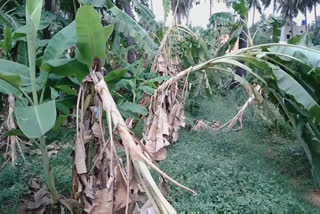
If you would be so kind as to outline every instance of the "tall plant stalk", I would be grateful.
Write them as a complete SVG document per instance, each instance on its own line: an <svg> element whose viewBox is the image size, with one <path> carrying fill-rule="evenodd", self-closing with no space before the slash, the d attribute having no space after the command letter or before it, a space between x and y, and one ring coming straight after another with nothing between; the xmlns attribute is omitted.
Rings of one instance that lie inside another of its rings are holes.
<svg viewBox="0 0 320 214"><path fill-rule="evenodd" d="M29 68L31 85L33 100L33 102L36 106L38 103L38 98L36 89L35 85L36 73L36 50L36 46L37 32L33 30L29 30L33 28L33 25L31 20L29 16L27 16L27 30L28 28L27 39L28 52Z"/></svg>
<svg viewBox="0 0 320 214"><path fill-rule="evenodd" d="M49 154L48 156L47 148L44 136L40 137L40 142L39 147L40 151L41 151L44 168L47 176L48 187L53 205L57 204L58 202L58 194L55 185L54 178L50 165Z"/></svg>
<svg viewBox="0 0 320 214"><path fill-rule="evenodd" d="M39 102L36 87L36 55L37 37L37 33L40 23L41 12L43 3L43 0L27 0L26 5L26 14L27 36L28 55L29 65L29 70L30 78L32 93L33 101L33 105L35 106L39 105ZM40 144L38 144L40 150L42 154L43 163L46 174L48 185L49 190L53 206L58 203L58 199L57 192L55 187L54 178L50 166L49 156L47 150L46 144L44 135L39 138Z"/></svg>

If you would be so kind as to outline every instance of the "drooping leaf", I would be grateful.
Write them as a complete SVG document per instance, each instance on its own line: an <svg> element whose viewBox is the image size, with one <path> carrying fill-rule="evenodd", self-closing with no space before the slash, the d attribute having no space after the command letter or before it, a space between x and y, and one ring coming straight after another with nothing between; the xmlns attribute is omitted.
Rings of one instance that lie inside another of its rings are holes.
<svg viewBox="0 0 320 214"><path fill-rule="evenodd" d="M56 105L57 109L66 115L69 115L70 113L70 109L67 107L69 106L67 106L62 102L57 102Z"/></svg>
<svg viewBox="0 0 320 214"><path fill-rule="evenodd" d="M156 32L159 28L159 27L156 21L155 22L155 17L151 10L149 8L142 4L137 0L133 0L134 6L138 9L139 13L138 14L140 18L139 22L147 27L149 31Z"/></svg>
<svg viewBox="0 0 320 214"><path fill-rule="evenodd" d="M54 88L50 87L51 96L51 100L52 98L53 100L57 98L58 96L59 98L59 94Z"/></svg>
<svg viewBox="0 0 320 214"><path fill-rule="evenodd" d="M268 25L272 27L272 38L273 42L278 43L280 41L281 31L282 26L286 23L285 22L282 18L271 16L266 20L266 25Z"/></svg>
<svg viewBox="0 0 320 214"><path fill-rule="evenodd" d="M162 4L164 11L164 23L166 23L167 18L170 12L170 8L171 9L169 0L162 0Z"/></svg>
<svg viewBox="0 0 320 214"><path fill-rule="evenodd" d="M21 84L21 80L19 75L2 75L0 72L0 79L1 79L9 83L18 88L19 88L19 87Z"/></svg>
<svg viewBox="0 0 320 214"><path fill-rule="evenodd" d="M229 26L233 24L233 19L234 21L233 14L230 12L217 12L219 13L214 13L210 18L210 24L212 24L214 26Z"/></svg>
<svg viewBox="0 0 320 214"><path fill-rule="evenodd" d="M37 138L41 136L42 136L54 126L56 119L56 107L55 102L56 101L52 100L50 101L39 105L29 106L16 106L15 109L15 114L17 121L17 123L22 132L29 138Z"/></svg>
<svg viewBox="0 0 320 214"><path fill-rule="evenodd" d="M98 57L104 65L106 55L106 42L111 34L112 30L113 30L112 26L108 26L107 28L103 28L100 19L99 15L92 6L82 6L78 11L76 17L76 29L78 41L77 44L78 50L78 57L79 61L91 67L92 61L94 57Z"/></svg>
<svg viewBox="0 0 320 214"><path fill-rule="evenodd" d="M114 6L108 10L115 16L115 18L111 16L106 16L107 21L110 23L114 24L114 29L119 32L123 34L124 36L133 38L136 43L139 47L140 48L146 52L150 58L154 57L158 48L158 46L150 37L147 31L146 31L133 19L131 17L115 6Z"/></svg>
<svg viewBox="0 0 320 214"><path fill-rule="evenodd" d="M81 63L76 59L53 59L55 60L50 60L42 64L41 69L50 73L53 73L59 76L72 77L72 76L76 77L79 81L82 81L89 72L87 65Z"/></svg>
<svg viewBox="0 0 320 214"><path fill-rule="evenodd" d="M49 42L44 52L43 57L43 62L50 60L56 59L61 57L65 50L72 47L76 45L77 39L76 28L76 24L74 20L72 23L71 23L56 34L53 37Z"/></svg>
<svg viewBox="0 0 320 214"><path fill-rule="evenodd" d="M17 62L24 65L28 66L28 58L27 43L23 41L20 41L18 45L18 49Z"/></svg>
<svg viewBox="0 0 320 214"><path fill-rule="evenodd" d="M69 86L65 85L60 85L55 87L57 88L69 95L76 96L77 96L77 93L70 88Z"/></svg>
<svg viewBox="0 0 320 214"><path fill-rule="evenodd" d="M139 86L139 89L143 90L144 92L145 93L149 95L153 95L153 94L155 90L156 89L151 88L153 87L145 86Z"/></svg>
<svg viewBox="0 0 320 214"><path fill-rule="evenodd" d="M235 11L236 12L242 17L247 17L248 15L248 11L245 0L235 0L234 2L233 0L232 6Z"/></svg>
<svg viewBox="0 0 320 214"><path fill-rule="evenodd" d="M120 80L129 70L129 68L123 68L125 69L120 69L114 70L108 73L104 78L104 80L108 83L114 83Z"/></svg>
<svg viewBox="0 0 320 214"><path fill-rule="evenodd" d="M20 129L12 129L10 130L4 134L5 137L10 136L15 136L26 137Z"/></svg>
<svg viewBox="0 0 320 214"><path fill-rule="evenodd" d="M8 82L1 79L0 80L0 92L6 94L11 95L15 95L17 97L22 97L22 94L17 88L10 84Z"/></svg>
<svg viewBox="0 0 320 214"><path fill-rule="evenodd" d="M17 29L19 26L18 22L15 19L15 18L6 13L0 12L0 25L4 25L8 26L12 29Z"/></svg>
<svg viewBox="0 0 320 214"><path fill-rule="evenodd" d="M301 35L299 35L295 37L288 40L287 43L290 44L305 46L309 46L311 47L313 46L312 41L312 40L314 36L314 32L310 32L312 33L305 33Z"/></svg>
<svg viewBox="0 0 320 214"><path fill-rule="evenodd" d="M36 92L37 91L42 90L46 82L47 76L48 78L48 73L44 72L40 72L40 74L37 78L36 76L35 85ZM26 93L32 92L32 88L30 84L29 86L26 86L22 87L23 91L28 92Z"/></svg>
<svg viewBox="0 0 320 214"><path fill-rule="evenodd" d="M279 67L273 66L272 65L273 71L278 81L278 87L282 90L289 95L293 96L297 102L304 106L305 110L306 109L312 113L313 117L320 121L320 106L308 92L293 78L281 69Z"/></svg>
<svg viewBox="0 0 320 214"><path fill-rule="evenodd" d="M6 54L9 54L11 49L12 43L12 36L11 29L7 26L5 26L3 32L4 40L3 38L4 43L3 44L3 48Z"/></svg>
<svg viewBox="0 0 320 214"><path fill-rule="evenodd" d="M0 59L0 74L3 76L19 76L21 80L21 85L24 86L29 86L30 84L29 68L27 66L10 61L6 60Z"/></svg>
<svg viewBox="0 0 320 214"><path fill-rule="evenodd" d="M270 51L287 55L301 59L301 55L305 56L305 60L306 59L311 63L313 67L320 67L320 51L315 50L310 48L304 48L297 46L296 47L282 46L278 45L280 46L274 46L269 48Z"/></svg>
<svg viewBox="0 0 320 214"><path fill-rule="evenodd" d="M57 117L54 127L50 130L54 131L58 131L62 126L65 121L68 117L68 115L59 115L58 118Z"/></svg>
<svg viewBox="0 0 320 214"><path fill-rule="evenodd" d="M27 25L21 25L23 26L19 26L14 32L14 34L13 38L18 38L22 37L26 35L28 31L27 29ZM37 30L42 30L48 27L49 25L49 23L45 22L40 22L40 24Z"/></svg>
<svg viewBox="0 0 320 214"><path fill-rule="evenodd" d="M148 114L148 110L143 106L138 104L136 104L129 102L126 102L122 103L122 104L118 106L121 110L125 111L129 111L135 113L141 114L142 115L146 115Z"/></svg>

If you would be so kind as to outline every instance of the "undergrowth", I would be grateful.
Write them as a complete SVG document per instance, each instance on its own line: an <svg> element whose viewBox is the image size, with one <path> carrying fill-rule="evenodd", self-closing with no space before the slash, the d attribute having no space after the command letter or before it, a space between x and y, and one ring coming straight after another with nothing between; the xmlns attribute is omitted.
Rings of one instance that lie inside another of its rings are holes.
<svg viewBox="0 0 320 214"><path fill-rule="evenodd" d="M16 213L19 206L23 201L30 199L30 195L31 189L29 189L31 179L36 178L39 180L40 184L46 184L45 177L41 156L34 154L25 154L26 162L24 162L20 156L15 168L9 162L0 172L0 213ZM68 144L72 143L73 137L75 132L72 130L64 129L57 133L49 133L47 140L47 144L54 143L56 140L61 149L59 150L57 154L52 156L50 161L54 171L54 175L57 189L59 193L65 196L70 196L71 190L71 179L72 159L71 155L72 149ZM0 162L0 166L5 162L1 158ZM35 150L36 146L30 149Z"/></svg>
<svg viewBox="0 0 320 214"><path fill-rule="evenodd" d="M304 200L304 193L310 191L312 183L309 165L301 145L296 139L289 127L282 118L278 115L275 107L264 111L269 118L276 118L271 124L266 122L260 117L255 107L251 106L245 113L243 130L239 132L227 131L222 131L215 133L207 131L196 132L192 131L188 127L180 131L180 137L177 143L169 147L168 158L160 163L160 167L178 181L194 189L199 194L194 196L172 185L168 199L176 209L178 213L316 213L320 211ZM29 186L31 178L37 177L44 184L44 173L40 155L26 155L26 164L21 159L14 169L9 163L0 172L0 213L15 213L21 201L26 200L30 191ZM199 104L197 111L190 112L190 104L192 98L186 105L187 124L191 125L195 119L218 120L221 125L232 118L236 113L239 107L245 102L247 97L243 90L239 88L222 96L218 94L209 98L203 98L199 96L193 100ZM62 194L69 197L71 188L72 148L75 131L64 129L57 133L51 133L47 138L47 144L57 141L61 148L56 155L51 158L51 162L54 172L57 190ZM140 123L136 130L139 135L144 124ZM1 165L4 160L0 160Z"/></svg>
<svg viewBox="0 0 320 214"><path fill-rule="evenodd" d="M197 191L198 195L193 196L178 188L171 185L171 194L167 197L179 213L316 213L320 211L304 200L303 195L312 188L310 167L300 143L295 139L294 135L284 120L278 117L278 125L271 125L262 120L255 109L251 107L245 112L244 127L240 132L228 131L221 131L216 133L205 131L196 132L187 129L181 130L178 142L170 147L167 159L159 164L161 168L180 182ZM222 124L232 118L236 113L238 109L246 100L245 94L240 88L225 96L214 95L210 100L200 98L196 98L200 105L199 112L195 114L187 113L189 123L196 119L203 119L208 121L217 120Z"/></svg>

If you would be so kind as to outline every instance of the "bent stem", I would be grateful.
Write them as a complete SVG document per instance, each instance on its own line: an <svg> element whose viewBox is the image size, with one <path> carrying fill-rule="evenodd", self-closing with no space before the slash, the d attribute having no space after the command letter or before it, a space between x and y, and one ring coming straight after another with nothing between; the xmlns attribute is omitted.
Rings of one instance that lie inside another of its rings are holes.
<svg viewBox="0 0 320 214"><path fill-rule="evenodd" d="M43 163L46 174L47 179L48 187L50 194L53 206L57 204L58 204L58 194L55 187L54 179L52 170L50 166L49 160L49 156L47 151L47 147L46 145L44 136L41 136L40 139L39 149L40 149L42 155Z"/></svg>

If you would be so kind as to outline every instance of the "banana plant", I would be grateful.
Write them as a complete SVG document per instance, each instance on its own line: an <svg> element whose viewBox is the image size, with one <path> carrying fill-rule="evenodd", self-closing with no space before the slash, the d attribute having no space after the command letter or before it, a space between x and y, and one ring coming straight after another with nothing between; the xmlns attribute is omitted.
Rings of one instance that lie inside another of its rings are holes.
<svg viewBox="0 0 320 214"><path fill-rule="evenodd" d="M57 115L56 108L56 100L45 95L49 75L44 69L40 69L40 72L37 71L41 64L40 63L44 64L49 61L61 57L66 49L75 45L77 41L77 37L66 36L67 31L70 27L59 32L48 44L40 60L37 57L37 48L39 45L39 40L37 40L37 32L43 28L40 23L43 0L26 0L26 26L15 29L16 38L21 38L26 35L27 53L23 52L25 57L29 60L23 64L0 59L0 92L7 94L14 95L17 100L15 108L15 115L18 126L25 136L33 141L40 149L42 154L43 162L48 182L48 186L50 193L53 206L58 205L58 195L54 183L53 171L49 163L49 158L45 138L45 134L54 127ZM67 91L66 87L60 87L62 91Z"/></svg>
<svg viewBox="0 0 320 214"><path fill-rule="evenodd" d="M42 153L43 161L46 172L51 198L54 205L58 203L58 198L54 183L52 171L49 164L49 159L44 134L54 126L56 118L56 113L55 100L43 100L43 96L39 96L39 91L44 88L44 82L47 76L44 72L37 76L36 67L36 58L37 34L40 24L41 13L43 1L41 0L28 0L26 3L26 13L28 56L29 67L13 62L5 60L0 60L1 67L0 72L1 92L14 95L18 100L15 107L15 114L18 126L24 134L26 136L34 141L36 145L38 145Z"/></svg>
<svg viewBox="0 0 320 214"><path fill-rule="evenodd" d="M232 69L226 69L226 66L232 68L235 66L240 67L247 71L257 83L263 87L267 98L273 102L280 106L280 111L288 121L297 135L297 138L301 141L306 154L312 166L312 172L316 187L320 186L320 125L320 93L319 88L320 80L319 76L320 72L320 51L303 46L287 44L270 43L272 44L266 44L254 46L208 60L200 64L191 67L181 72L167 81L158 88L157 91L162 91L180 79L195 72L205 70L229 73L237 76Z"/></svg>

